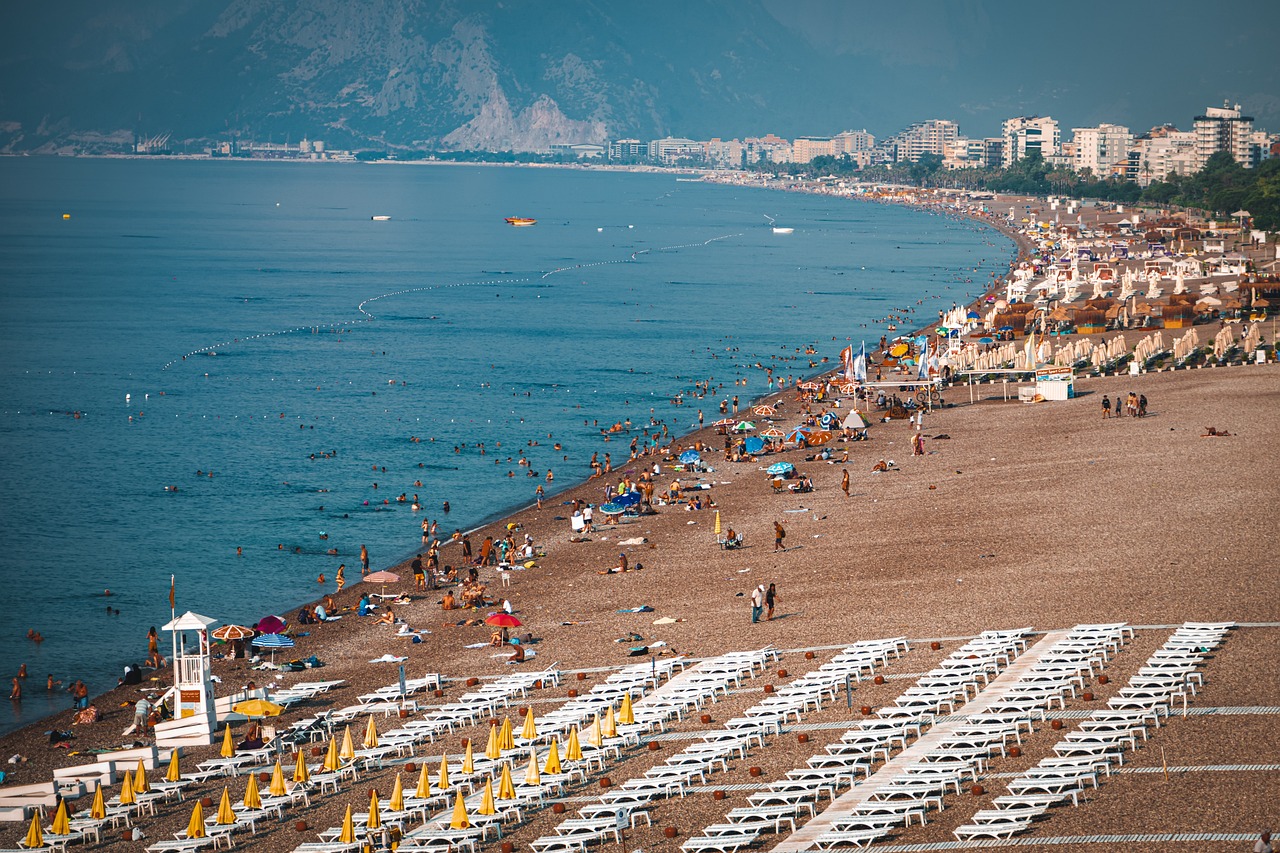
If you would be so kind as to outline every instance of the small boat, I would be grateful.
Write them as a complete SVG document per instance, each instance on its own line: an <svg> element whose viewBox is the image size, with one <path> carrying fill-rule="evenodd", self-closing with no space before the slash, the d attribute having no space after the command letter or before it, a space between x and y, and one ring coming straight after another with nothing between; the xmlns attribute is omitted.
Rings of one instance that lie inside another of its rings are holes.
<svg viewBox="0 0 1280 853"><path fill-rule="evenodd" d="M375 215L371 216L371 221L391 221L391 216L387 215Z"/></svg>
<svg viewBox="0 0 1280 853"><path fill-rule="evenodd" d="M524 227L536 224L537 220L533 218L517 217L508 217L504 219L507 224L517 227Z"/></svg>
<svg viewBox="0 0 1280 853"><path fill-rule="evenodd" d="M772 230L774 234L791 234L794 232L794 228L790 227L778 227L774 226Z"/></svg>

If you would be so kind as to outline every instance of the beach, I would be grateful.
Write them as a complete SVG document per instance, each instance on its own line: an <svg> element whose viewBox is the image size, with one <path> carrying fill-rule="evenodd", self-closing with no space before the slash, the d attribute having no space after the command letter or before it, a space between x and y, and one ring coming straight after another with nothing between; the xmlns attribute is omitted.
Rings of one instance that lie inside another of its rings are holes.
<svg viewBox="0 0 1280 853"><path fill-rule="evenodd" d="M748 789L734 788L727 803L713 798L713 790L773 781L833 740L859 716L858 706L879 707L967 638L990 629L1059 630L1080 623L1127 622L1138 631L1108 670L1110 684L1090 683L1095 699L1067 698L1063 712L1096 708L1184 621L1230 621L1241 625L1204 667L1206 684L1190 706L1222 711L1168 721L1125 765L1152 771L1111 776L1080 808L1058 807L1025 838L1168 833L1246 833L1274 822L1275 765L1263 764L1280 749L1280 684L1270 508L1276 482L1280 370L1272 363L1077 379L1075 400L1029 404L1004 400L1000 384L979 386L977 403L963 386L949 388L921 426L925 454L913 456L910 423L872 419L868 441L829 445L849 461L806 460L815 450L796 449L745 462L724 461L721 435L710 427L678 441L705 444L711 470L696 476L716 510L666 504L637 519L571 540L569 501L601 502L623 473L652 467L653 458L615 464L615 470L471 533L473 543L514 525L545 553L532 568L511 570L509 588L491 567L480 570L492 598L506 598L535 640L536 659L510 667L507 650L465 647L489 640L490 628L456 623L494 611L442 611L439 593L414 593L408 564L394 567L411 602L393 607L411 627L431 631L416 645L349 612L365 589L356 582L337 595L343 619L310 628L292 654L324 660L323 669L286 674L250 671L244 661L215 661L223 692L245 684L343 678L347 685L281 717L278 726L323 707L351 705L359 694L396 681L395 665L369 662L384 655L407 655L409 677L438 672L448 680L438 704L466 691L465 682L555 664L567 677L518 701L542 714L622 666L650 655L701 657L773 646L783 658L702 712L670 725L657 750L630 748L619 762L567 793L569 808L600 792L599 775L617 784L636 776L761 697L765 689L821 665L832 652L858 640L905 636L914 648L889 670L884 684L860 683L851 702L831 701L682 798L655 801L651 825L627 829L631 849L671 850L744 800ZM366 808L370 787L389 794L396 768L362 771L358 781L244 837L249 850L286 851L339 823L348 804ZM71 728L69 711L6 737L0 749L27 761L6 767L11 785L47 780L52 769L87 760L49 747L43 731ZM950 841L952 830L1004 789L994 777L983 795L955 794L928 824L897 831L890 844ZM98 700L108 717L91 728L77 727L73 751L120 745L138 689L121 687ZM560 822L547 803L502 836L521 850ZM1043 724L1023 744L1023 757L993 761L994 773L1013 773L1043 756L1057 735ZM181 830L191 812L187 803L167 803L140 824L150 840ZM763 468L787 460L815 484L808 494L774 493ZM459 729L405 760L437 762L443 750L456 762L464 737L484 742L486 726ZM1133 392L1150 400L1144 418L1101 418L1099 400ZM758 584L776 583L779 603L773 620L751 622L749 596ZM762 399L780 402L779 425L795 424L801 405L789 389ZM745 548L722 550L713 529L717 510L722 525L745 535ZM1168 850L1167 843L1128 841L1093 849ZM1202 841L1184 849L1235 851L1240 841ZM102 837L104 849L140 849L141 844ZM0 844L21 839L26 825L0 830ZM774 551L774 522L786 526L785 550ZM657 487L681 475L663 461ZM441 563L458 564L459 545L442 550ZM624 552L632 572L608 574ZM223 781L192 790L218 798ZM839 487L844 469L851 477L848 497ZM229 781L233 798L243 793L243 781ZM1231 435L1202 437L1208 426ZM380 731L399 721L377 718Z"/></svg>

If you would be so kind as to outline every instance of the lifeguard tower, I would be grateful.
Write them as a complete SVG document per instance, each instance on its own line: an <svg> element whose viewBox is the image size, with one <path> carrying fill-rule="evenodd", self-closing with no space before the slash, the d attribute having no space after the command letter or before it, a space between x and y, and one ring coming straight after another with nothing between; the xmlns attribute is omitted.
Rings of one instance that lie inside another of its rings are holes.
<svg viewBox="0 0 1280 853"><path fill-rule="evenodd" d="M162 746L208 745L213 742L215 729L215 704L211 674L210 639L209 630L218 624L217 620L188 611L164 625L163 630L172 632L174 681L173 694L174 719L157 724L155 730L156 744Z"/></svg>

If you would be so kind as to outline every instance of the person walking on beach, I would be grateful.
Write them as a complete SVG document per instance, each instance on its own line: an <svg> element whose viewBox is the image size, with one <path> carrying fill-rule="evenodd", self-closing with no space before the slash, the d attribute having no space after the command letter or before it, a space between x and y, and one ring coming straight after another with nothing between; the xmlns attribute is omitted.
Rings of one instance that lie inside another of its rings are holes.
<svg viewBox="0 0 1280 853"><path fill-rule="evenodd" d="M360 550L361 572L362 576L367 575L370 573L369 555L366 546L362 544Z"/></svg>
<svg viewBox="0 0 1280 853"><path fill-rule="evenodd" d="M850 496L850 478L847 469L842 470L841 488L847 498Z"/></svg>
<svg viewBox="0 0 1280 853"><path fill-rule="evenodd" d="M345 564L340 564L335 577L337 585L337 591L341 592L345 586Z"/></svg>
<svg viewBox="0 0 1280 853"><path fill-rule="evenodd" d="M777 598L776 585L770 582L765 597L765 602L767 610L766 617L766 622L773 618Z"/></svg>
<svg viewBox="0 0 1280 853"><path fill-rule="evenodd" d="M1137 416L1140 418L1145 417L1147 412L1148 402L1145 395L1139 395L1137 412Z"/></svg>
<svg viewBox="0 0 1280 853"><path fill-rule="evenodd" d="M758 623L759 619L763 612L766 592L766 587L762 584L754 589L750 597L751 607L751 623Z"/></svg>
<svg viewBox="0 0 1280 853"><path fill-rule="evenodd" d="M785 551L784 541L786 533L784 527L779 521L774 521L775 543L775 551Z"/></svg>
<svg viewBox="0 0 1280 853"><path fill-rule="evenodd" d="M158 634L156 626L151 626L147 634L148 646L148 655L153 656L158 653Z"/></svg>
<svg viewBox="0 0 1280 853"><path fill-rule="evenodd" d="M1102 405L1102 418L1106 419L1110 418L1111 410L1111 403L1108 396L1104 395L1101 405Z"/></svg>
<svg viewBox="0 0 1280 853"><path fill-rule="evenodd" d="M535 490L536 505L540 510L543 506L544 496L544 488L540 483Z"/></svg>

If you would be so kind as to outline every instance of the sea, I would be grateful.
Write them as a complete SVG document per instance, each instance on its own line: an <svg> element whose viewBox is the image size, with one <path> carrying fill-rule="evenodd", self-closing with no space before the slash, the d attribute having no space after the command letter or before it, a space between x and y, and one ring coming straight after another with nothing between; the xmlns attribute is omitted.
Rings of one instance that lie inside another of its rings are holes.
<svg viewBox="0 0 1280 853"><path fill-rule="evenodd" d="M29 670L22 699L0 707L0 732L70 706L64 686L80 677L94 693L114 687L125 666L146 657L148 628L169 621L171 582L177 609L247 626L331 591L339 563L356 583L363 544L376 571L417 552L424 518L446 536L531 503L540 483L549 494L585 479L592 453L625 461L631 437L682 433L719 418L721 400L747 401L767 391L764 367L793 380L832 366L844 345L877 344L890 314L910 315L905 330L974 295L1013 257L1012 241L981 223L846 198L678 180L671 174L524 167L0 157L0 674ZM600 431L615 423L631 429L606 442ZM537 218L533 227L509 227L513 215Z"/></svg>

